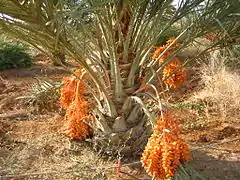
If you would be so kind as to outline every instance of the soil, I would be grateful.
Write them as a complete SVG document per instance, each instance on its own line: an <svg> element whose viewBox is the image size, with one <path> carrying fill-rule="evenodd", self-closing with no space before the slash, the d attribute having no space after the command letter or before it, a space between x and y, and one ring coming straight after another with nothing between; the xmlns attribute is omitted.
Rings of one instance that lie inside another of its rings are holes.
<svg viewBox="0 0 240 180"><path fill-rule="evenodd" d="M33 114L15 98L27 94L28 90L31 86L36 81L35 77L40 76L45 76L53 78L61 78L66 74L64 70L59 67L55 67L41 59L42 57L38 55L38 64L30 68L24 69L14 69L0 72L0 180L2 175L32 173L78 169L78 172L55 174L50 174L10 178L4 179L57 179L61 180L90 179L151 179L144 171L139 164L135 166L121 168L124 173L117 173L115 168L102 171L93 169L97 167L108 166L117 166L115 160L103 158L91 150L89 146L85 143L73 142L63 135L62 131L64 118L56 112ZM202 150L195 150L192 155L193 159L192 163L194 168L206 175L211 179L230 180L235 180L240 179L240 141L233 142ZM216 119L209 122L204 121L203 126L196 126L194 123L196 117L188 111L175 110L175 114L180 120L182 124L186 123L191 125L183 127L184 138L190 145L192 149L213 143L220 142L240 137L240 126L237 119L232 119L225 121Z"/></svg>

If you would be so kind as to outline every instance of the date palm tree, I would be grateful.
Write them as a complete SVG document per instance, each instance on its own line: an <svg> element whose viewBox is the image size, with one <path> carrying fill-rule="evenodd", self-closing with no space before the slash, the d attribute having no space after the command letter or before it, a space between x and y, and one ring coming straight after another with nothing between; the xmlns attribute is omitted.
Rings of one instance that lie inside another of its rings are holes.
<svg viewBox="0 0 240 180"><path fill-rule="evenodd" d="M98 149L101 149L105 153L114 153L131 154L142 150L148 138L155 120L154 116L145 105L145 96L150 95L159 100L161 98L154 82L164 66L180 51L199 37L211 32L218 34L218 40L205 49L220 45L226 45L232 39L238 38L240 31L239 18L240 6L238 0L225 1L219 0L180 0L177 6L172 6L172 0L81 0L77 1L57 0L0 0L0 30L29 43L36 48L51 56L52 52L60 52L73 59L85 70L89 77L86 86L94 99L92 113L95 118L94 136L92 140ZM161 65L151 59L152 48L166 31L173 26L178 27L180 32L174 40L181 41L180 45L168 60ZM143 88L147 83L149 88ZM153 93L148 92L151 88Z"/></svg>

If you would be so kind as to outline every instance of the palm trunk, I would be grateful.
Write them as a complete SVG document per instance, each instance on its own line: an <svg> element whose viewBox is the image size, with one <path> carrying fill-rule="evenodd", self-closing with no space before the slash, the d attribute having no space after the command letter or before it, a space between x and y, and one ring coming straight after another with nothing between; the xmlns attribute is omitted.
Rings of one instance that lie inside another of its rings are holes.
<svg viewBox="0 0 240 180"><path fill-rule="evenodd" d="M111 155L116 155L120 154L126 156L132 156L136 155L143 150L147 142L147 140L151 133L152 129L151 124L149 123L147 115L143 112L142 107L131 99L127 98L121 108L119 108L119 116L115 119L105 117L108 119L109 125L111 132L107 133L102 132L98 133L94 136L93 141L95 148L95 150L99 151L104 154ZM116 104L117 107L121 106L120 104ZM99 117L103 117L105 115L99 115Z"/></svg>
<svg viewBox="0 0 240 180"><path fill-rule="evenodd" d="M132 87L129 87L127 83L127 79L129 75L133 59L135 58L135 53L128 50L129 53L124 58L124 45L119 43L119 37L117 29L115 34L116 34L115 40L117 45L117 66L120 73L120 82L122 86L122 92L120 97L116 97L114 90L117 86L116 80L112 77L111 85L112 89L110 94L110 98L113 99L114 106L117 111L117 117L106 117L108 124L109 129L110 127L110 132L103 132L97 133L94 137L93 141L95 146L95 149L105 154L112 155L119 155L132 156L136 155L143 150L147 142L147 140L152 130L151 126L148 120L149 117L143 112L141 105L135 102L131 98L136 90L140 87L140 83L137 82L137 79ZM123 43L126 41L131 15L128 7L124 6L120 2L119 7L119 15L121 22L121 31L123 38ZM105 117L101 113L98 117ZM111 72L111 69L108 70Z"/></svg>
<svg viewBox="0 0 240 180"><path fill-rule="evenodd" d="M107 125L109 128L108 132L99 132L97 130L93 140L96 150L97 150L105 154L112 155L122 154L126 156L130 156L137 155L138 152L142 152L152 131L151 123L150 125L149 121L149 117L145 113L142 108L140 104L134 101L131 97L134 96L134 92L140 87L140 83L138 83L136 79L134 86L129 88L126 80L129 74L129 70L131 66L131 63L127 63L119 65L123 87L123 91L122 95L120 99L116 99L114 96L114 89L113 87L109 96L113 101L115 108L117 111L117 117L107 117L100 112L96 115L100 118L96 121L102 121L102 119L106 119ZM133 57L129 56L131 58Z"/></svg>

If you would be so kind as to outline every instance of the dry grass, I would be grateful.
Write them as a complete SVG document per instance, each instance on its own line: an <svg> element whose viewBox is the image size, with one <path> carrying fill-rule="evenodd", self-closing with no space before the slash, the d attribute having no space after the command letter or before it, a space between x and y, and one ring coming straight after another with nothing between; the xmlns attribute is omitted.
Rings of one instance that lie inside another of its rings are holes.
<svg viewBox="0 0 240 180"><path fill-rule="evenodd" d="M3 139L1 139L0 152L0 175L13 174L20 174L41 172L58 171L69 169L77 169L81 171L74 173L55 174L40 176L42 175L25 177L22 179L58 179L63 180L70 179L68 180L77 179L107 179L108 173L107 171L90 170L93 168L105 166L112 166L116 163L109 160L104 160L93 151L92 151L90 147L83 143L75 142L70 142L69 139L61 134L62 123L62 117L58 116L46 120L30 121L14 121L6 130L6 125L5 128L6 132L2 134ZM2 120L0 124L4 125Z"/></svg>
<svg viewBox="0 0 240 180"><path fill-rule="evenodd" d="M125 173L117 173L115 167L117 164L116 157L108 157L102 156L97 152L93 151L91 147L86 142L71 141L65 136L62 133L63 117L57 115L51 118L45 119L44 118L35 120L18 121L14 120L10 121L0 120L0 175L15 174L20 174L58 171L69 170L77 170L79 172L50 174L46 175L34 175L18 178L18 180L24 179L25 180L46 180L50 179L65 180L92 180L90 179L103 180L136 179L133 177L144 177L140 179L150 179L141 168L141 164L135 167L122 167L121 169ZM114 167L107 169L102 169L105 167Z"/></svg>
<svg viewBox="0 0 240 180"><path fill-rule="evenodd" d="M221 56L219 52L215 51L211 55L209 59L208 64L204 64L202 68L201 75L202 83L205 87L197 93L195 93L194 98L202 101L205 103L208 116L213 115L221 115L221 118L225 120L227 117L237 115L240 109L240 75L232 70L231 70L225 66L225 61L226 63L228 57Z"/></svg>

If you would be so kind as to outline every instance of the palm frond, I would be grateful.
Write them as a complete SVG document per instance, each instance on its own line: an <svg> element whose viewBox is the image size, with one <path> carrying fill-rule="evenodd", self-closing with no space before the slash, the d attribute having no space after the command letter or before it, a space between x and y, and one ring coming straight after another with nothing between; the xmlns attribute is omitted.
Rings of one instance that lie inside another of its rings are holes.
<svg viewBox="0 0 240 180"><path fill-rule="evenodd" d="M32 85L32 86L29 90L28 95L20 97L17 98L20 99L24 102L23 103L29 106L33 106L35 110L39 112L50 111L56 111L59 109L60 109L59 103L58 103L60 95L60 88L62 85L62 83L56 80L45 77L38 77L36 83Z"/></svg>

